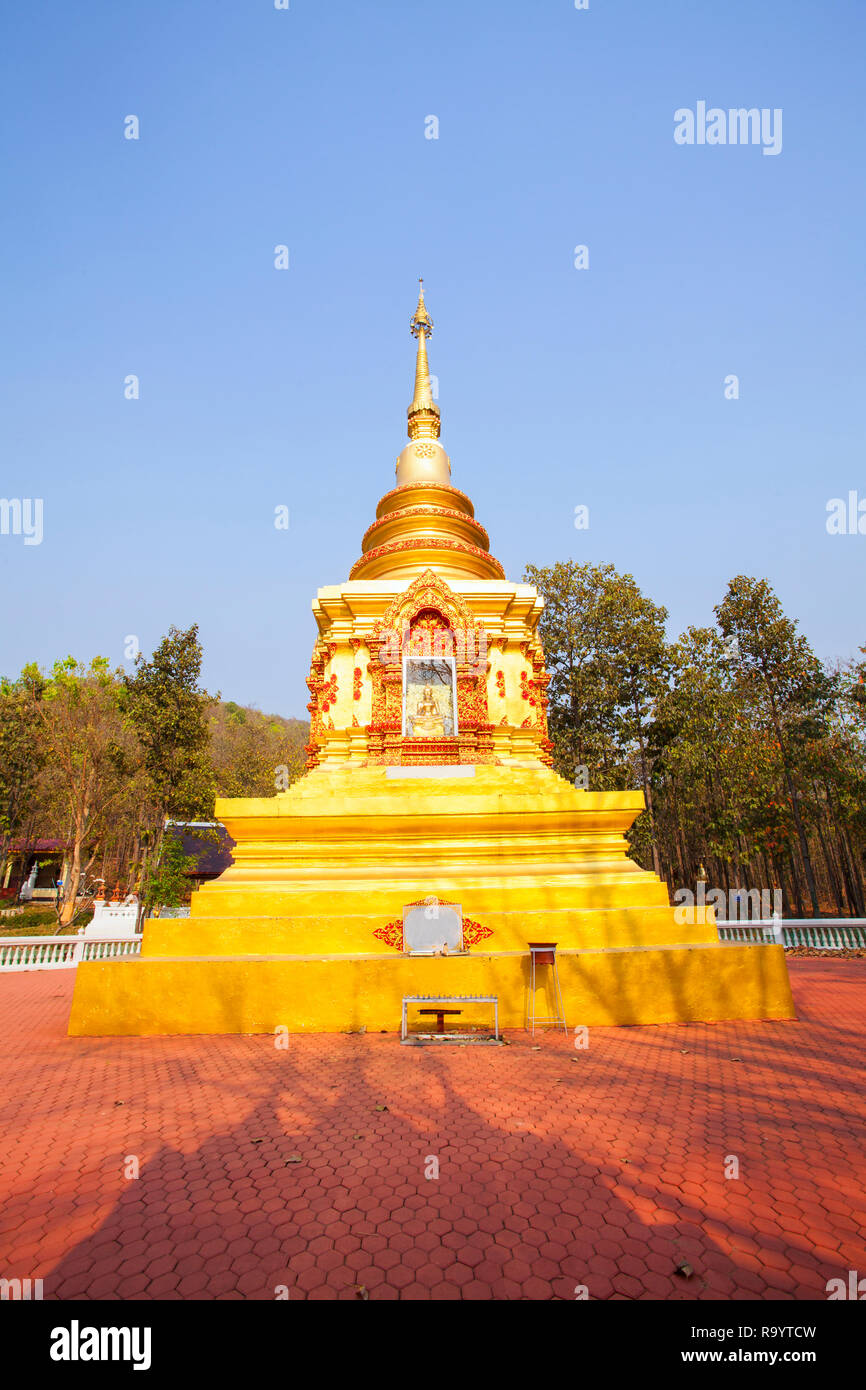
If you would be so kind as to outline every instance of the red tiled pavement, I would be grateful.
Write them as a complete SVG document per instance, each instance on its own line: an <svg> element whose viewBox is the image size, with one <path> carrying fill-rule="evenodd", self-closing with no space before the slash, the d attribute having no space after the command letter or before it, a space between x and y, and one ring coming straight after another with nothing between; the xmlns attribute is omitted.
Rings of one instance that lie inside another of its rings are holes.
<svg viewBox="0 0 866 1390"><path fill-rule="evenodd" d="M71 971L0 975L0 1276L43 1279L45 1298L274 1298L281 1284L296 1298L404 1299L573 1299L579 1284L594 1298L824 1298L827 1279L866 1269L866 1201L863 1196L866 1009L866 961L792 960L800 1023L742 1023L591 1030L589 1051L576 1051L570 1038L511 1034L509 1048L402 1048L394 1035L293 1037L282 1051L268 1037L68 1039ZM728 1154L739 1160L739 1180L723 1176ZM130 1155L140 1163L137 1180L123 1176ZM439 1160L439 1179L424 1177L430 1155ZM675 1272L683 1262L695 1271L689 1279Z"/></svg>

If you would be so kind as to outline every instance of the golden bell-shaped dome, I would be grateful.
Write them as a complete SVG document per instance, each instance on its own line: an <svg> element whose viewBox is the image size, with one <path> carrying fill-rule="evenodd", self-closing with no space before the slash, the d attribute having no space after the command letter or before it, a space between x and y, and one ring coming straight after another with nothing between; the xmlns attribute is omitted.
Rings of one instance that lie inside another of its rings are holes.
<svg viewBox="0 0 866 1390"><path fill-rule="evenodd" d="M397 457L396 470L396 483L399 487L415 481L426 481L448 484L451 477L450 458L438 440L417 439L409 442Z"/></svg>

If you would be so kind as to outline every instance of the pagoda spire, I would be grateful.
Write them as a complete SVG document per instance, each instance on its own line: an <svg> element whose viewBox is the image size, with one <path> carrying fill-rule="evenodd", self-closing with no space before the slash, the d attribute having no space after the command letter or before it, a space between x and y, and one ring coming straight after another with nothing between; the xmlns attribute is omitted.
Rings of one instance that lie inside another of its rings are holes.
<svg viewBox="0 0 866 1390"><path fill-rule="evenodd" d="M425 303L422 280L416 309L410 319L410 332L418 340L413 398L408 410L408 440L396 460L395 485L378 503L375 520L364 533L361 556L352 569L349 579L414 578L430 570L448 577L503 580L503 566L489 553L489 536L475 518L471 499L452 485L450 459L440 441L440 413L431 389L426 346L434 325Z"/></svg>
<svg viewBox="0 0 866 1390"><path fill-rule="evenodd" d="M419 297L417 307L410 321L410 331L418 340L413 400L407 412L408 420L408 434L410 439L438 439L440 432L440 411L433 398L430 383L426 341L432 335L433 323L425 304L423 289L423 279L419 277Z"/></svg>

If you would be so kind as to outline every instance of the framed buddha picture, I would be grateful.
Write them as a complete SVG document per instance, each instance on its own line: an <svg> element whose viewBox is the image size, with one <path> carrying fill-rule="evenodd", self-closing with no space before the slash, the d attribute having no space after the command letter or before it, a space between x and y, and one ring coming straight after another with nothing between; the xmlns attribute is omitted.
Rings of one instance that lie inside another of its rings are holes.
<svg viewBox="0 0 866 1390"><path fill-rule="evenodd" d="M407 657L403 658L403 736L415 739L432 739L455 736L458 732L456 689L456 663L454 658Z"/></svg>

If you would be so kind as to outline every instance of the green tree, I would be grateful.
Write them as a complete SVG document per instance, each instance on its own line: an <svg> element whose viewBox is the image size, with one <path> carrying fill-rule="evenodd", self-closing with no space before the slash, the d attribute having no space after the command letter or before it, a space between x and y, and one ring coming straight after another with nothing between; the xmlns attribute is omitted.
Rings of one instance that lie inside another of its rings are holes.
<svg viewBox="0 0 866 1390"><path fill-rule="evenodd" d="M159 865L166 820L211 819L213 812L214 782L209 750L209 712L215 700L199 684L203 655L196 624L183 631L173 625L148 660L140 653L133 674L124 676L124 711L142 749L145 808L135 843L142 898L148 898L148 880Z"/></svg>
<svg viewBox="0 0 866 1390"><path fill-rule="evenodd" d="M620 575L612 564L592 565L569 561L546 568L528 566L523 579L534 584L546 602L538 629L550 678L548 717L556 770L572 779L579 764L588 766L592 786L601 789L641 785L646 799L646 821L635 825L633 844L644 843L657 873L661 869L655 827L649 734L656 702L667 687L671 659L665 636L666 610L643 595L632 575Z"/></svg>
<svg viewBox="0 0 866 1390"><path fill-rule="evenodd" d="M850 699L853 707L857 712L865 727L866 725L866 660L858 663L850 662L850 668L845 674L850 680ZM862 655L866 658L866 646L859 648Z"/></svg>
<svg viewBox="0 0 866 1390"><path fill-rule="evenodd" d="M187 872L195 863L195 857L186 854L178 834L167 833L162 840L158 862L149 874L142 901L144 910L148 912L155 906L175 907L183 902L189 890Z"/></svg>
<svg viewBox="0 0 866 1390"><path fill-rule="evenodd" d="M607 586L602 611L609 636L602 653L608 681L615 694L622 743L627 747L636 746L640 780L647 806L647 822L653 866L656 873L661 874L651 774L652 762L649 750L649 730L654 717L656 703L667 689L670 674L671 658L665 635L666 609L644 596L631 575L622 575Z"/></svg>
<svg viewBox="0 0 866 1390"><path fill-rule="evenodd" d="M198 685L203 657L196 624L183 631L172 626L148 661L140 652L133 676L124 675L125 713L140 742L152 798L161 816L182 819L211 815L213 807L213 782L208 752L209 733L207 716L215 699Z"/></svg>
<svg viewBox="0 0 866 1390"><path fill-rule="evenodd" d="M673 646L673 682L658 702L651 737L654 753L653 778L667 862L681 885L694 884L701 865L715 865L712 881L725 888L745 887L750 879L764 887L769 875L761 860L766 851L776 851L778 837L786 838L777 803L780 769L778 756L751 709L746 688L733 677L730 648L715 628L689 628Z"/></svg>
<svg viewBox="0 0 866 1390"><path fill-rule="evenodd" d="M631 769L619 746L615 695L609 684L604 662L606 635L603 618L603 603L607 586L617 578L613 565L595 566L568 561L549 567L527 566L523 579L533 584L545 601L538 630L545 656L545 665L548 676L548 727L554 747L553 757L555 770L572 782L581 766L589 769L594 789L615 789L628 785Z"/></svg>
<svg viewBox="0 0 866 1390"><path fill-rule="evenodd" d="M43 694L44 681L37 667L29 664L15 681L0 678L0 883L4 877L10 842L31 824L37 783L43 760L43 751L35 734L36 707Z"/></svg>
<svg viewBox="0 0 866 1390"><path fill-rule="evenodd" d="M785 787L814 916L821 915L815 872L806 831L806 810L799 771L805 744L825 732L827 720L838 693L836 680L823 669L805 637L797 631L797 623L787 617L769 582L739 575L730 582L725 597L715 611L721 631L729 643L736 677L746 690L760 719L771 733L779 755Z"/></svg>
<svg viewBox="0 0 866 1390"><path fill-rule="evenodd" d="M118 698L119 688L105 658L95 657L87 668L70 657L55 664L34 707L35 726L43 758L42 791L68 829L66 838L70 844L68 866L58 904L58 922L62 928L74 919L79 889L92 864L137 763L138 749L122 718Z"/></svg>

